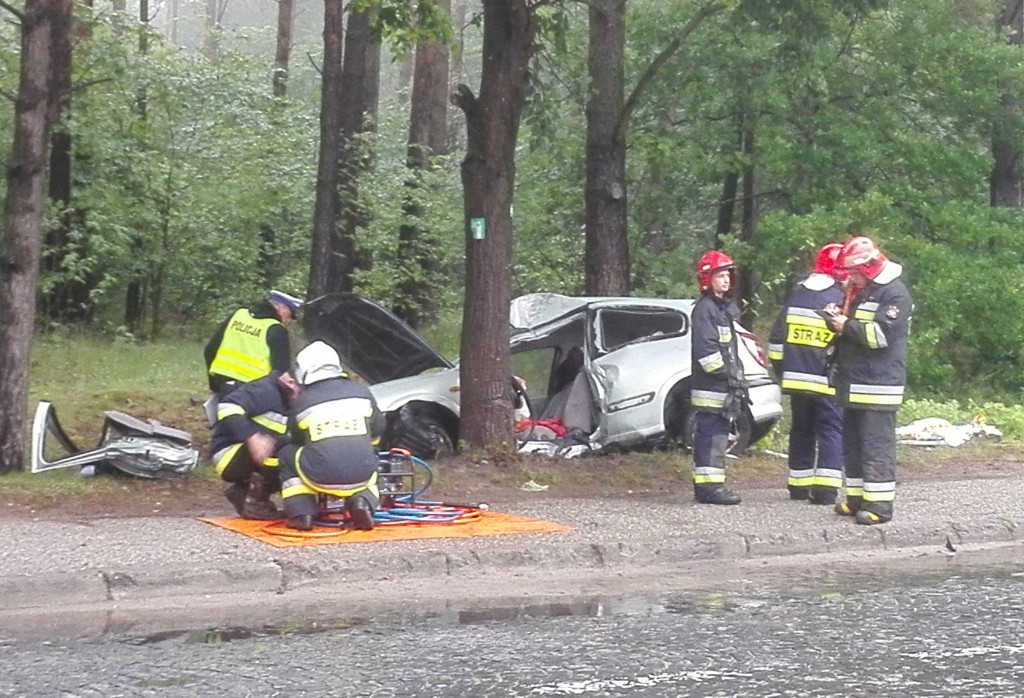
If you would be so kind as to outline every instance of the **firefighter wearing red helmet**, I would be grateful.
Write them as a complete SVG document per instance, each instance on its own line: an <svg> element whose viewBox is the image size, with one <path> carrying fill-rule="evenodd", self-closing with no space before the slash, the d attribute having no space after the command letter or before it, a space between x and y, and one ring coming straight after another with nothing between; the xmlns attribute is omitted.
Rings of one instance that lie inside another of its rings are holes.
<svg viewBox="0 0 1024 698"><path fill-rule="evenodd" d="M740 314L738 306L727 296L733 287L735 264L732 258L719 250L712 250L701 256L696 269L701 294L692 311L691 392L691 406L695 413L695 427L693 443L693 476L695 499L700 503L724 505L739 504L740 496L725 487L725 462L732 421L747 398L742 366L740 362L734 322Z"/></svg>
<svg viewBox="0 0 1024 698"><path fill-rule="evenodd" d="M846 485L846 501L836 504L836 512L845 516L854 516L857 523L868 525L883 523L892 520L896 485L896 413L904 398L908 341L913 305L912 298L902 279L902 266L889 260L869 237L858 236L846 241L839 257L839 265L850 274L845 308L830 307L829 326L838 335L834 371L834 383L840 403L843 407L843 450Z"/></svg>
<svg viewBox="0 0 1024 698"><path fill-rule="evenodd" d="M815 504L834 505L842 480L842 412L835 398L835 390L828 381L830 360L828 352L835 336L819 313L825 306L843 304L844 293L837 277L842 273L836 266L843 244L831 243L820 248L812 273L798 284L777 316L769 337L768 355L779 378L782 391L790 397L791 420L788 448L788 490L791 499L809 501Z"/></svg>

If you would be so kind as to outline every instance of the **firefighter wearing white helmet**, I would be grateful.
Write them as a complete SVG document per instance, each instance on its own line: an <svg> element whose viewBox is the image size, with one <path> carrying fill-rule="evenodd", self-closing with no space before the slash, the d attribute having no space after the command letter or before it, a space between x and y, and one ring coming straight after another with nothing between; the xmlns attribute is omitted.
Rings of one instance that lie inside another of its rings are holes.
<svg viewBox="0 0 1024 698"><path fill-rule="evenodd" d="M902 279L902 266L889 260L869 237L857 236L847 241L840 254L839 265L850 274L845 307L829 307L833 314L826 320L838 337L833 381L843 410L843 450L847 499L835 505L837 514L854 517L857 523L868 525L884 523L893 518L896 483L896 413L904 398L908 341L913 305L912 298Z"/></svg>
<svg viewBox="0 0 1024 698"><path fill-rule="evenodd" d="M725 487L726 475L725 464L732 421L746 400L746 387L738 352L738 340L732 323L739 315L739 308L728 295L732 288L735 263L731 257L717 249L703 254L697 264L698 285L702 293L692 310L691 393L691 406L695 413L695 427L693 441L693 478L695 499L699 503L729 505L741 503L740 496Z"/></svg>
<svg viewBox="0 0 1024 698"><path fill-rule="evenodd" d="M315 525L318 493L325 493L344 499L352 527L361 530L372 529L374 511L380 502L377 484L378 455L372 441L383 431L385 420L369 390L346 374L336 351L325 342L315 341L298 353L293 371L295 381L293 398L288 421L293 443L280 450L279 457L282 502L287 526L299 530L309 530Z"/></svg>

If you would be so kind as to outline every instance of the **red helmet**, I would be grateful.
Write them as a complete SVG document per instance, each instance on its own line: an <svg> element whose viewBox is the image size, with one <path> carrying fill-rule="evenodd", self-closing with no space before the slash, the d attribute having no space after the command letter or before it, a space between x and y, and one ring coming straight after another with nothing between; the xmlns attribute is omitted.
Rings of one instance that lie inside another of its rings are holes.
<svg viewBox="0 0 1024 698"><path fill-rule="evenodd" d="M887 258L870 238L862 236L852 238L845 243L839 257L839 266L844 269L861 271L868 279L874 279L882 270Z"/></svg>
<svg viewBox="0 0 1024 698"><path fill-rule="evenodd" d="M733 259L726 254L718 250L712 250L705 253L698 262L696 267L698 279L699 288L701 292L708 291L711 287L711 278L714 272L724 269L734 270L736 265Z"/></svg>
<svg viewBox="0 0 1024 698"><path fill-rule="evenodd" d="M813 272L833 276L837 270L837 261L844 246L840 243L829 243L820 248L818 252Z"/></svg>

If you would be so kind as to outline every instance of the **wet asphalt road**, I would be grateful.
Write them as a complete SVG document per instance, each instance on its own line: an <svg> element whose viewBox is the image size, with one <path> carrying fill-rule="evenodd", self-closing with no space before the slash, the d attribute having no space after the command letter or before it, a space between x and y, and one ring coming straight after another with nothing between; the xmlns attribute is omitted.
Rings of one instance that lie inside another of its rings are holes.
<svg viewBox="0 0 1024 698"><path fill-rule="evenodd" d="M795 594L777 590L756 597L707 594L689 599L628 601L609 605L589 603L484 612L478 615L365 625L331 631L240 637L196 633L168 638L111 638L85 642L4 642L2 648L5 670L0 676L0 695L12 697L261 696L614 696L1020 696L1024 685L1024 575L1016 565L953 576L941 573L923 577L895 576L865 584L821 584Z"/></svg>

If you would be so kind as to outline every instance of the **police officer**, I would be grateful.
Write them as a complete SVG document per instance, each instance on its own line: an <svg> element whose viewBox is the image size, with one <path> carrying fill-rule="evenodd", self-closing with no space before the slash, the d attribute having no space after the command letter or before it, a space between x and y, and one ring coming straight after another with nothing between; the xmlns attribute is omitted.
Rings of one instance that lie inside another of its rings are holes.
<svg viewBox="0 0 1024 698"><path fill-rule="evenodd" d="M774 323L769 339L769 356L780 379L782 392L790 396L791 418L788 448L788 487L790 499L833 505L842 481L842 412L835 399L835 388L829 385L828 374L830 363L828 350L835 336L819 313L828 305L842 305L844 293L835 276L846 274L836 269L836 262L842 248L842 243L830 243L820 249L812 272L789 297Z"/></svg>
<svg viewBox="0 0 1024 698"><path fill-rule="evenodd" d="M902 266L889 260L869 237L857 236L846 242L840 254L839 265L850 274L846 308L828 307L832 314L826 321L838 335L835 380L837 395L844 410L843 450L846 482L846 499L834 508L839 515L854 516L857 523L868 525L884 523L892 519L896 484L896 413L904 398L908 341L913 305L911 297L901 278Z"/></svg>
<svg viewBox="0 0 1024 698"><path fill-rule="evenodd" d="M287 443L287 383L278 371L272 371L268 375L239 387L219 402L216 421L211 437L210 452L216 471L224 481L231 483L223 492L242 518L262 520L280 519L276 507L269 498L280 489L276 452Z"/></svg>
<svg viewBox="0 0 1024 698"><path fill-rule="evenodd" d="M322 492L344 499L352 527L361 530L373 529L373 513L379 503L377 484L378 454L372 442L383 431L385 420L369 390L363 385L349 379L342 367L337 352L325 342L315 341L300 351L296 358L294 394L289 419L292 442L279 452L283 504L287 526L297 530L309 530L314 526L317 510L317 493Z"/></svg>
<svg viewBox="0 0 1024 698"><path fill-rule="evenodd" d="M691 407L695 412L695 430L693 444L693 476L695 499L700 503L731 505L740 503L740 496L726 488L725 461L732 421L746 399L746 384L738 352L738 341L733 324L740 314L738 306L727 296L732 287L735 264L732 258L717 249L702 255L697 265L698 283L701 293L692 311L691 394Z"/></svg>
<svg viewBox="0 0 1024 698"><path fill-rule="evenodd" d="M300 298L275 290L265 299L248 308L240 308L220 325L205 347L204 352L210 389L222 398L238 386L266 375L273 369L283 374L289 370L291 358L289 337L286 325L294 320L303 303Z"/></svg>

